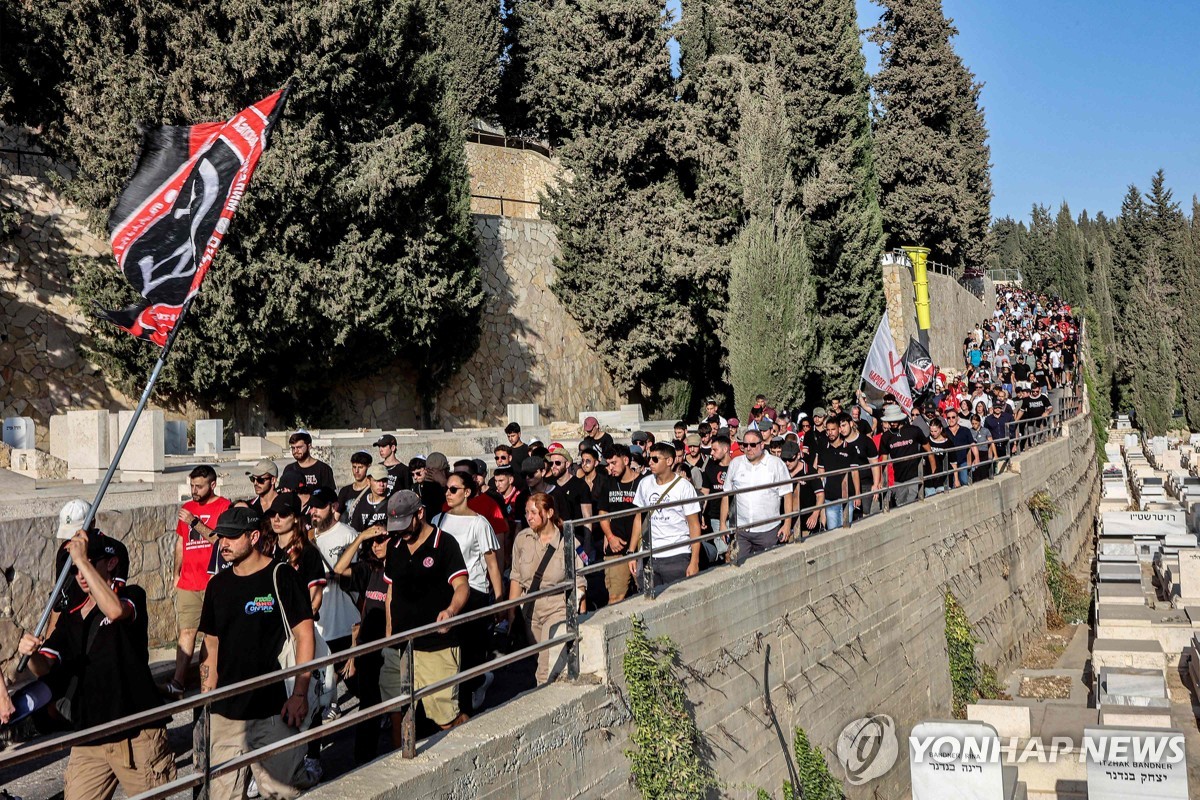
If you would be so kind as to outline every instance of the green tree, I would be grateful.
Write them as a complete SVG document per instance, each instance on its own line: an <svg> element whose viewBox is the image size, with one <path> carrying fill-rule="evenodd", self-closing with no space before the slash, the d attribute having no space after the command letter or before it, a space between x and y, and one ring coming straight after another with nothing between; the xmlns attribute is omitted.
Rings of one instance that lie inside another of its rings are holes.
<svg viewBox="0 0 1200 800"><path fill-rule="evenodd" d="M446 91L452 98L464 123L479 118L490 121L497 117L496 103L500 87L500 64L503 42L503 31L498 0L433 0L431 19L436 22L439 44L446 60Z"/></svg>
<svg viewBox="0 0 1200 800"><path fill-rule="evenodd" d="M1055 224L1046 205L1034 204L1032 208L1029 228L1025 241L1026 264L1024 273L1025 285L1040 291L1049 291L1054 287L1057 270L1055 247Z"/></svg>
<svg viewBox="0 0 1200 800"><path fill-rule="evenodd" d="M1014 221L1010 216L994 220L990 236L991 248L987 261L987 269L1005 269L1027 271L1026 241L1028 232L1023 221Z"/></svg>
<svg viewBox="0 0 1200 800"><path fill-rule="evenodd" d="M1136 340L1146 325L1155 326L1158 315L1143 319L1134 316L1133 289L1143 272L1145 252L1150 241L1145 204L1140 190L1131 183L1122 202L1122 208L1113 231L1112 242L1113 257L1109 288L1113 300L1115 340L1119 357L1114 364L1113 385L1114 407L1123 412L1132 409L1135 403L1132 387L1134 374L1143 367L1139 362L1140 351Z"/></svg>
<svg viewBox="0 0 1200 800"><path fill-rule="evenodd" d="M249 397L264 401L280 416L318 421L329 411L321 401L334 382L377 372L401 360L414 366L425 401L474 348L481 291L469 209L469 189L457 112L444 91L445 67L422 0L390 0L374 4L343 0L313 6L270 0L250 5L209 2L183 5L66 0L59 34L68 71L66 114L53 140L63 153L74 154L79 170L68 191L100 219L106 215L135 158L135 124L145 119L179 124L222 118L291 80L294 87L281 123L199 298L160 385L164 394L212 405ZM95 357L127 387L141 383L155 352L106 325L96 329ZM78 300L113 307L132 298L122 280L107 262L77 264Z"/></svg>
<svg viewBox="0 0 1200 800"><path fill-rule="evenodd" d="M1200 200L1193 194L1190 220L1186 224L1186 242L1182 268L1179 272L1176 305L1179 360L1178 367L1181 400L1189 426L1200 430L1200 314L1196 313L1200 306Z"/></svg>
<svg viewBox="0 0 1200 800"><path fill-rule="evenodd" d="M1083 236L1065 200L1061 205L1055 221L1053 247L1055 268L1053 286L1060 297L1074 305L1082 305L1086 299L1086 268L1087 248Z"/></svg>
<svg viewBox="0 0 1200 800"><path fill-rule="evenodd" d="M525 77L520 96L529 109L531 122L555 145L569 178L550 192L543 213L556 225L561 253L555 290L579 323L621 390L653 401L656 388L688 367L681 356L697 336L690 265L679 262L675 232L680 230L681 193L667 145L675 100L667 48L668 18L654 0L526 0L520 5Z"/></svg>
<svg viewBox="0 0 1200 800"><path fill-rule="evenodd" d="M875 126L880 195L887 245L921 244L931 248L935 259L958 268L984 266L991 193L987 131L979 101L981 86L954 51L950 40L958 33L943 14L941 0L879 0L885 11L869 37L881 48L881 66L874 79L876 110Z"/></svg>
<svg viewBox="0 0 1200 800"><path fill-rule="evenodd" d="M1143 259L1143 270L1136 278L1130 297L1129 312L1140 322L1130 326L1127 335L1131 366L1129 370L1129 394L1138 425L1148 435L1163 435L1169 429L1177 401L1176 355L1174 329L1174 314L1158 253L1151 247Z"/></svg>
<svg viewBox="0 0 1200 800"><path fill-rule="evenodd" d="M738 99L742 124L738 140L738 159L748 219L733 248L729 292L729 317L725 335L729 353L730 375L736 407L750 407L756 394L763 392L785 407L799 407L805 400L803 380L816 345L815 282L787 154L791 148L792 124L787 118L781 82L769 67L765 71L761 93L756 94L746 85Z"/></svg>

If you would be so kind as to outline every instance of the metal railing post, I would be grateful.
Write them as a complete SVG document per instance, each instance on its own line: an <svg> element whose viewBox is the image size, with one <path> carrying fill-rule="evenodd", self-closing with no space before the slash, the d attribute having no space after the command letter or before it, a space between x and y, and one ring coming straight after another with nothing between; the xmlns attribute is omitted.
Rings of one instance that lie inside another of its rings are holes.
<svg viewBox="0 0 1200 800"><path fill-rule="evenodd" d="M642 594L647 599L654 599L654 584L653 553L649 552L642 563ZM642 536L641 543L642 549L646 550L653 547L651 539L652 532L650 522L650 518L653 512L651 508L645 514L645 519L642 526Z"/></svg>
<svg viewBox="0 0 1200 800"><path fill-rule="evenodd" d="M576 582L576 557L575 522L568 520L564 527L564 544L565 572L569 586L565 593L566 615L566 626L576 640L566 647L568 676L572 681L579 678L578 644L579 638L579 627L578 616L579 600Z"/></svg>
<svg viewBox="0 0 1200 800"><path fill-rule="evenodd" d="M405 707L402 719L401 741L402 757L408 759L414 758L416 754L416 725L415 710L417 701L413 698L415 669L414 656L414 641L410 640L405 643L404 660L404 666L401 679L401 693L409 695L409 700Z"/></svg>
<svg viewBox="0 0 1200 800"><path fill-rule="evenodd" d="M198 752L193 753L194 767L203 772L203 782L196 790L194 797L203 800L210 798L211 778L211 704L206 703L200 710L199 729L198 734L200 747ZM193 746L198 743L194 739Z"/></svg>

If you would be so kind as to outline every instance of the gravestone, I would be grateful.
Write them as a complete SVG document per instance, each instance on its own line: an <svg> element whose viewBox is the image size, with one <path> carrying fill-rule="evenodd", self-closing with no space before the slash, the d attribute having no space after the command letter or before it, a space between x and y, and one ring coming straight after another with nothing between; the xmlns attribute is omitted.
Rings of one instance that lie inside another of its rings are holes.
<svg viewBox="0 0 1200 800"><path fill-rule="evenodd" d="M66 414L57 414L50 417L49 422L49 451L52 456L67 461L69 446L69 436L67 418Z"/></svg>
<svg viewBox="0 0 1200 800"><path fill-rule="evenodd" d="M250 459L269 458L277 457L283 454L283 449L273 442L263 437L243 435L240 439L239 450L240 457L244 460Z"/></svg>
<svg viewBox="0 0 1200 800"><path fill-rule="evenodd" d="M1200 550L1193 549L1181 549L1178 554L1179 563L1178 580L1182 605L1200 605Z"/></svg>
<svg viewBox="0 0 1200 800"><path fill-rule="evenodd" d="M1186 800L1189 796L1183 734L1176 730L1154 730L1104 727L1084 729L1088 800Z"/></svg>
<svg viewBox="0 0 1200 800"><path fill-rule="evenodd" d="M122 481L152 481L165 468L165 423L164 412L160 410L144 410L139 417L122 457L120 465ZM133 411L121 410L118 415L118 425L123 435L133 417Z"/></svg>
<svg viewBox="0 0 1200 800"><path fill-rule="evenodd" d="M4 443L16 449L32 449L36 448L35 433L35 427L33 419L28 417L9 417L4 419L2 439Z"/></svg>
<svg viewBox="0 0 1200 800"><path fill-rule="evenodd" d="M523 428L539 427L541 424L540 408L538 404L507 404L506 414L509 422L515 422Z"/></svg>
<svg viewBox="0 0 1200 800"><path fill-rule="evenodd" d="M1143 669L1116 667L1103 667L1099 672L1098 706L1120 705L1169 708L1170 702L1168 697L1164 675L1162 669Z"/></svg>
<svg viewBox="0 0 1200 800"><path fill-rule="evenodd" d="M911 731L909 745L912 800L1008 800L1012 792L1006 792L1004 773L1000 757L1000 741L996 728L986 723L970 721L928 721L917 724Z"/></svg>
<svg viewBox="0 0 1200 800"><path fill-rule="evenodd" d="M103 476L109 462L109 412L102 410L74 410L67 413L67 448L68 478L86 481L97 481Z"/></svg>
<svg viewBox="0 0 1200 800"><path fill-rule="evenodd" d="M1102 512L1100 516L1102 525L1101 535L1105 537L1118 536L1134 536L1147 535L1163 537L1171 533L1183 533L1186 529L1186 514L1182 511L1139 511L1137 512Z"/></svg>
<svg viewBox="0 0 1200 800"><path fill-rule="evenodd" d="M188 453L187 440L187 422L183 420L171 420L164 423L165 453L175 455L180 455Z"/></svg>
<svg viewBox="0 0 1200 800"><path fill-rule="evenodd" d="M195 427L195 455L220 455L223 450L223 420L217 419L196 420Z"/></svg>

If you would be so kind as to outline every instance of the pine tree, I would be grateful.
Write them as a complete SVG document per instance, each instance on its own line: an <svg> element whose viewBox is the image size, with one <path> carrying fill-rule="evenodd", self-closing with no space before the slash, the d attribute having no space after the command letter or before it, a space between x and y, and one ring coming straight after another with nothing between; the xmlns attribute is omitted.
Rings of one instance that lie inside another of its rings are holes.
<svg viewBox="0 0 1200 800"><path fill-rule="evenodd" d="M992 226L990 236L991 245L986 268L991 269L1027 271L1027 263L1025 250L1028 233L1023 221L1015 221L1010 216L995 220Z"/></svg>
<svg viewBox="0 0 1200 800"><path fill-rule="evenodd" d="M675 99L667 46L666 15L654 0L526 0L520 6L525 78L519 95L530 110L530 120L556 147L570 178L551 191L543 212L556 226L561 253L555 291L581 325L621 391L652 395L658 386L687 367L679 356L697 336L689 265L676 260L681 195L667 147Z"/></svg>
<svg viewBox="0 0 1200 800"><path fill-rule="evenodd" d="M1057 268L1054 247L1055 225L1046 206L1035 203L1032 208L1029 229L1025 241L1026 268L1024 273L1025 285L1040 291L1049 291L1054 287Z"/></svg>
<svg viewBox="0 0 1200 800"><path fill-rule="evenodd" d="M960 269L969 266L981 269L987 251L986 237L991 195L986 125L979 101L980 86L953 50L951 40L958 32L943 15L941 0L880 0L885 12L869 38L881 48L881 67L874 79L876 105L876 139L880 192L887 246L919 244L932 248L934 259Z"/></svg>
<svg viewBox="0 0 1200 800"><path fill-rule="evenodd" d="M304 412L313 423L329 412L320 401L335 382L375 373L401 360L415 369L424 400L473 350L481 297L461 128L443 87L445 70L422 0L392 0L368 6L349 0L309 6L274 0L245 5L205 2L186 7L69 0L60 32L69 73L66 114L56 138L60 151L74 155L80 171L67 190L100 219L106 215L135 158L135 124L145 119L179 124L224 118L292 79L293 89L271 149L266 153L161 382L164 393L213 405L259 395L284 419ZM95 355L127 388L143 379L154 353L119 330L96 328ZM78 264L78 300L116 308L131 297L110 263Z"/></svg>
<svg viewBox="0 0 1200 800"><path fill-rule="evenodd" d="M1112 237L1113 257L1110 286L1114 309L1114 329L1117 351L1121 355L1114 366L1114 406L1120 413L1132 409L1134 404L1132 384L1135 373L1142 368L1140 354L1135 338L1149 321L1137 318L1131 291L1142 274L1149 240L1146 209L1142 194L1136 186L1131 184L1128 188Z"/></svg>
<svg viewBox="0 0 1200 800"><path fill-rule="evenodd" d="M1054 226L1054 276L1053 286L1060 297L1073 305L1083 305L1087 297L1086 282L1086 244L1077 224L1065 200L1061 205Z"/></svg>
<svg viewBox="0 0 1200 800"><path fill-rule="evenodd" d="M803 380L816 345L815 283L787 153L791 150L792 125L787 116L782 85L770 68L764 70L761 95L744 86L739 99L742 124L738 139L738 164L749 217L733 248L729 292L729 317L725 335L729 353L730 375L736 407L749 407L757 393L765 393L784 407L799 407L805 400Z"/></svg>

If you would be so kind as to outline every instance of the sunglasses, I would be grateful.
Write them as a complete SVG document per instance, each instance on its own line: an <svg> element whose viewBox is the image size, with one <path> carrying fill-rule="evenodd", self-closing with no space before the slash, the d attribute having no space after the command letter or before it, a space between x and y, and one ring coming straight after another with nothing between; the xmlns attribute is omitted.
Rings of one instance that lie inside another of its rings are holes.
<svg viewBox="0 0 1200 800"><path fill-rule="evenodd" d="M468 490L464 487L447 486L447 494L455 494L466 491Z"/></svg>
<svg viewBox="0 0 1200 800"><path fill-rule="evenodd" d="M647 459L649 463L658 463L662 461L673 461L673 459L669 459L665 457L657 456L651 456Z"/></svg>
<svg viewBox="0 0 1200 800"><path fill-rule="evenodd" d="M250 476L249 481L255 484L264 483L268 482L272 476Z"/></svg>
<svg viewBox="0 0 1200 800"><path fill-rule="evenodd" d="M566 466L567 462L563 460L551 460L549 463L553 466L559 467Z"/></svg>
<svg viewBox="0 0 1200 800"><path fill-rule="evenodd" d="M743 448L748 448L759 447L764 443L760 441L753 442L746 441L741 442Z"/></svg>

